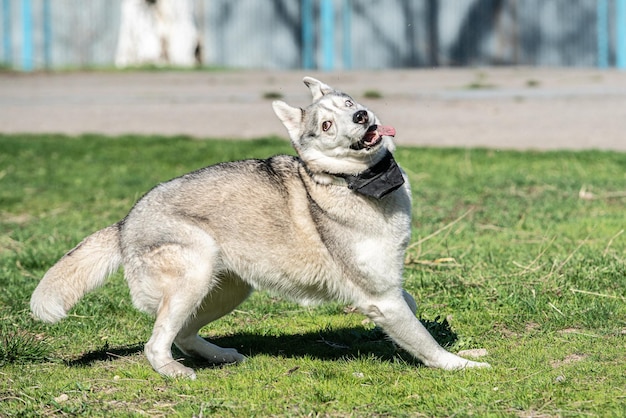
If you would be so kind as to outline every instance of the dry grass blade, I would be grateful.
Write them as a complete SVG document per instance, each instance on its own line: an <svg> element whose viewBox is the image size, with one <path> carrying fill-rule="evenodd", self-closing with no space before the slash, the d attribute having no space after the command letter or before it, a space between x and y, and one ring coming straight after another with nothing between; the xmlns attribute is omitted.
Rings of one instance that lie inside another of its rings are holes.
<svg viewBox="0 0 626 418"><path fill-rule="evenodd" d="M409 260L408 264L415 264L428 266L447 267L457 267L462 266L454 258L450 257L443 258L439 258L434 260Z"/></svg>
<svg viewBox="0 0 626 418"><path fill-rule="evenodd" d="M586 295L601 297L606 298L619 299L623 301L626 301L626 297L614 295L605 294L577 289L572 288L569 290L573 293L585 294Z"/></svg>
<svg viewBox="0 0 626 418"><path fill-rule="evenodd" d="M475 208L471 208L462 215L450 223L446 225L425 237L409 245L408 249L410 249L418 246L445 231L449 229L456 224L473 212Z"/></svg>
<svg viewBox="0 0 626 418"><path fill-rule="evenodd" d="M542 281L547 279L551 277L553 275L561 271L562 269L580 249L582 246L588 242L589 236L587 236L566 258L556 269L552 269L551 271L542 278Z"/></svg>
<svg viewBox="0 0 626 418"><path fill-rule="evenodd" d="M603 256L606 256L614 240L619 236L624 233L624 229L623 229L618 232L612 237L610 239L604 251L603 252Z"/></svg>
<svg viewBox="0 0 626 418"><path fill-rule="evenodd" d="M542 267L541 265L536 267L533 267L537 262L546 252L552 245L555 241L557 237L553 237L551 241L549 243L537 256L531 263L526 266L524 266L516 262L513 262L513 264L523 269L523 271L519 273L516 274L518 275L522 275L527 274L527 273L536 271Z"/></svg>
<svg viewBox="0 0 626 418"><path fill-rule="evenodd" d="M578 195L581 200L609 199L622 198L626 197L626 192L622 191L616 192L610 192L604 193L600 195L597 195L587 190L586 186L583 185L579 191Z"/></svg>

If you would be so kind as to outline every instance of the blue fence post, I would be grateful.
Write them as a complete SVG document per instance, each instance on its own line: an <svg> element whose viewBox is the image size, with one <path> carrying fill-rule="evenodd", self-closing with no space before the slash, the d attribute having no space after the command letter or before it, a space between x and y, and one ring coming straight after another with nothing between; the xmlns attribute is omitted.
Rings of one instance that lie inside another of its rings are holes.
<svg viewBox="0 0 626 418"><path fill-rule="evenodd" d="M22 24L23 28L22 51L22 69L25 71L33 71L33 29L31 0L22 0L21 4L22 6Z"/></svg>
<svg viewBox="0 0 626 418"><path fill-rule="evenodd" d="M615 66L622 69L626 69L626 0L616 0L615 9L615 24L616 42Z"/></svg>
<svg viewBox="0 0 626 418"><path fill-rule="evenodd" d="M52 65L51 60L52 31L51 24L51 9L50 0L44 0L43 5L43 28L44 58L45 68L50 69Z"/></svg>
<svg viewBox="0 0 626 418"><path fill-rule="evenodd" d="M321 0L320 10L321 28L321 43L323 60L323 64L322 68L327 71L330 71L334 69L334 13L333 0Z"/></svg>
<svg viewBox="0 0 626 418"><path fill-rule="evenodd" d="M4 61L7 65L12 66L12 38L11 15L11 5L10 0L3 0L2 4L3 12L3 39Z"/></svg>
<svg viewBox="0 0 626 418"><path fill-rule="evenodd" d="M342 18L343 40L343 45L342 49L343 55L343 68L346 70L350 70L352 67L352 53L351 30L351 26L352 0L344 0L343 3Z"/></svg>
<svg viewBox="0 0 626 418"><path fill-rule="evenodd" d="M615 22L616 26L616 67L622 69L626 69L626 0L616 0L616 18Z"/></svg>
<svg viewBox="0 0 626 418"><path fill-rule="evenodd" d="M608 0L597 0L596 14L597 36L597 66L604 69L609 66L609 34L608 11Z"/></svg>
<svg viewBox="0 0 626 418"><path fill-rule="evenodd" d="M302 23L301 27L302 45L302 67L305 69L313 69L314 65L314 38L315 36L313 28L314 21L312 0L302 0L301 5L301 17Z"/></svg>

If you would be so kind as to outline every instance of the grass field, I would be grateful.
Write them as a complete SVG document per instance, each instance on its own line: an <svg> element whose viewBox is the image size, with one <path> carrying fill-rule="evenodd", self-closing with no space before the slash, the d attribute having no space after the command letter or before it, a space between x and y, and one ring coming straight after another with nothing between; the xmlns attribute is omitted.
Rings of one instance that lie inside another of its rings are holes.
<svg viewBox="0 0 626 418"><path fill-rule="evenodd" d="M248 361L237 366L212 367L186 359L186 363L198 369L197 381L164 379L153 371L141 351L151 332L152 319L134 310L120 271L101 289L89 295L72 310L69 318L52 326L33 321L28 311L29 295L47 269L83 237L122 218L142 194L159 182L218 161L292 153L288 143L277 139L250 141L196 141L184 138L24 136L0 135L0 416L69 415L104 416L519 416L625 416L626 406L626 154L606 152L506 152L478 150L400 148L396 157L411 178L414 198L413 241L406 257L406 287L419 303L418 316L451 351L485 349L492 369L449 372L424 368L387 340L380 330L346 306L331 304L305 309L268 293L256 293L232 314L202 330L202 334L221 345L234 347L248 356Z"/></svg>

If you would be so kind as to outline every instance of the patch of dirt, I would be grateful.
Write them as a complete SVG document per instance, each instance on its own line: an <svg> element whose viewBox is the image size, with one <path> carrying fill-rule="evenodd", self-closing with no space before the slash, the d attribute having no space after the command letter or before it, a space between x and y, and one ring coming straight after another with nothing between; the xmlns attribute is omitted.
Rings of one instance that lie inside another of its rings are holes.
<svg viewBox="0 0 626 418"><path fill-rule="evenodd" d="M581 354L571 354L567 356L562 360L553 360L550 362L551 366L555 369L567 364L569 364L579 362L587 358L588 356L589 355Z"/></svg>
<svg viewBox="0 0 626 418"><path fill-rule="evenodd" d="M546 414L548 413L543 413L530 409L532 410L522 411L516 411L515 415L520 418L552 418L556 416L557 415Z"/></svg>
<svg viewBox="0 0 626 418"><path fill-rule="evenodd" d="M474 349L462 350L457 353L460 357L480 358L488 355L488 351L485 349L481 348L479 349Z"/></svg>
<svg viewBox="0 0 626 418"><path fill-rule="evenodd" d="M525 324L525 330L528 332L540 329L541 328L540 324L532 322Z"/></svg>
<svg viewBox="0 0 626 418"><path fill-rule="evenodd" d="M562 334L569 334L580 333L581 331L580 329L574 328L567 328L565 329L559 330L558 332Z"/></svg>
<svg viewBox="0 0 626 418"><path fill-rule="evenodd" d="M1 212L0 216L4 222L9 223L14 223L20 225L22 225L29 222L33 219L33 216L29 214L14 214L6 212Z"/></svg>

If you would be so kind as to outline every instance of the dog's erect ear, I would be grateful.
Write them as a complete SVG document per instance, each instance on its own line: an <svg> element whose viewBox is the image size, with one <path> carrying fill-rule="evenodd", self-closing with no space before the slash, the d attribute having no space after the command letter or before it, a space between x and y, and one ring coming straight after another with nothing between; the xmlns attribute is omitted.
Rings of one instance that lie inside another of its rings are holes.
<svg viewBox="0 0 626 418"><path fill-rule="evenodd" d="M311 92L313 97L313 102L318 100L325 95L333 92L335 89L314 78L310 77L304 77L303 81L308 88L309 88Z"/></svg>
<svg viewBox="0 0 626 418"><path fill-rule="evenodd" d="M293 107L282 101L274 101L272 104L274 111L286 128L292 140L297 140L301 133L301 125L303 117L303 110L300 108Z"/></svg>

